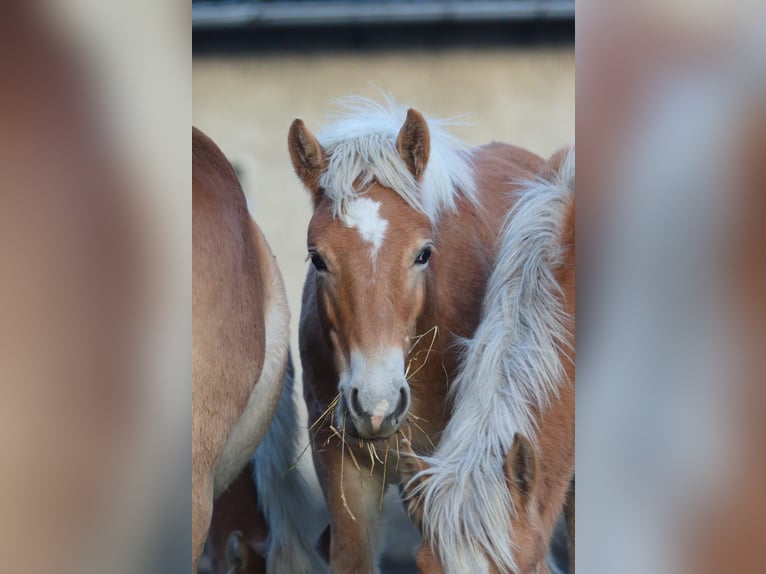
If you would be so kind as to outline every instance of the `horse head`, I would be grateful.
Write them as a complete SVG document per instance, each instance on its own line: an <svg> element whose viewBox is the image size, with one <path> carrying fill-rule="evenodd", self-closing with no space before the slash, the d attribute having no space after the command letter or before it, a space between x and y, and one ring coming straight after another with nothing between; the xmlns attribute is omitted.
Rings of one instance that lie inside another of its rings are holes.
<svg viewBox="0 0 766 574"><path fill-rule="evenodd" d="M288 143L295 171L312 196L314 212L308 230L308 252L312 263L306 288L316 290L316 316L320 322L338 374L339 397L335 416L349 433L367 439L386 438L395 433L407 419L411 398L405 364L415 336L418 320L426 304L426 279L436 254L432 221L417 205L417 200L402 190L418 190L429 158L429 132L427 123L420 113L410 108L393 147L387 139L370 135L323 147L299 118L294 121L289 132ZM365 165L371 156L385 158L374 165Z"/></svg>

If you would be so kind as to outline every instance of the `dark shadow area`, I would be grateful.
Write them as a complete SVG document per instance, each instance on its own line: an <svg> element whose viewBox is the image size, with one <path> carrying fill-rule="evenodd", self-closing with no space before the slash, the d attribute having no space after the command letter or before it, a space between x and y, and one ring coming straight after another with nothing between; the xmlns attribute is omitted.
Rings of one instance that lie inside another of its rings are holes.
<svg viewBox="0 0 766 574"><path fill-rule="evenodd" d="M394 574L418 574L417 568L413 561L405 562L400 562L388 560L383 560L381 567L381 572L385 574L389 573Z"/></svg>
<svg viewBox="0 0 766 574"><path fill-rule="evenodd" d="M234 56L238 53L288 54L305 53L327 53L352 51L409 52L420 49L484 48L507 47L537 47L541 45L574 46L575 28L571 19L553 20L492 23L467 23L387 25L339 26L307 28L308 27L206 29L193 31L193 56L216 55L227 55Z"/></svg>

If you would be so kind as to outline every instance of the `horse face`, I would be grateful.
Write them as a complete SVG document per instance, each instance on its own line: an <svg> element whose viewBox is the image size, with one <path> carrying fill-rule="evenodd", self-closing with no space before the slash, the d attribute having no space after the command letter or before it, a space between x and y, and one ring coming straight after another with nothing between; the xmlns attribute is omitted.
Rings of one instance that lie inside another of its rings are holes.
<svg viewBox="0 0 766 574"><path fill-rule="evenodd" d="M318 311L325 333L332 348L339 377L340 399L337 412L338 419L350 433L369 439L388 437L399 429L407 415L410 403L410 390L405 375L405 361L425 300L425 285L433 249L432 229L428 218L411 207L393 191L374 183L349 203L341 217L333 218L330 205L320 200L309 227L308 246L316 288Z"/></svg>
<svg viewBox="0 0 766 574"><path fill-rule="evenodd" d="M425 298L425 280L433 247L432 227L428 217L412 207L395 192L374 180L355 193L337 209L322 186L322 175L332 160L300 119L295 119L288 134L288 146L295 171L312 195L314 211L308 234L308 248L313 267L307 284L316 286L317 311L333 352L339 379L340 400L337 409L338 421L353 434L369 439L388 437L398 430L406 418L410 404L410 392L405 373L405 360ZM430 152L430 138L426 121L417 111L410 109L396 140L397 159L416 181L422 181Z"/></svg>

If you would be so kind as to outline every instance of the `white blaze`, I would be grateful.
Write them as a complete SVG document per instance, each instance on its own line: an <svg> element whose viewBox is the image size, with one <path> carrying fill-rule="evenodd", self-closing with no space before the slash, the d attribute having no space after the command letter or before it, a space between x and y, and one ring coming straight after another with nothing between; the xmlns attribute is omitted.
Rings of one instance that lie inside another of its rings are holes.
<svg viewBox="0 0 766 574"><path fill-rule="evenodd" d="M348 202L345 212L341 217L342 221L349 227L356 228L363 240L371 244L372 255L373 261L384 240L388 224L387 220L379 215L380 202L367 198L361 197Z"/></svg>

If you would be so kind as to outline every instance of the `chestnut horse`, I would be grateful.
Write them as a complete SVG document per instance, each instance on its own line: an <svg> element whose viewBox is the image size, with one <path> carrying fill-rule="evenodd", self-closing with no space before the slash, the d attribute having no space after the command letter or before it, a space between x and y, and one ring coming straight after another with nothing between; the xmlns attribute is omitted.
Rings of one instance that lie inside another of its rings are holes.
<svg viewBox="0 0 766 574"><path fill-rule="evenodd" d="M192 571L196 573L196 565L202 551L210 523L214 500L240 473L265 435L278 402L288 357L288 327L289 315L282 278L268 244L249 214L245 197L232 167L218 147L200 131L192 128L193 285L192 428Z"/></svg>
<svg viewBox="0 0 766 574"><path fill-rule="evenodd" d="M329 538L331 570L336 573L375 573L383 535L380 520L381 500L387 485L399 482L397 445L403 433L410 436L415 453L432 453L450 414L447 393L457 374L460 352L456 342L473 334L478 324L487 281L494 264L499 233L520 184L513 182L535 176L544 165L541 157L508 144L494 143L468 150L446 132L442 121L428 120L415 110L358 99L348 101L347 111L318 139L297 118L289 129L288 144L294 169L313 199L313 215L308 228L308 249L312 264L305 281L300 326L300 348L304 374L304 392L310 416L314 460L331 515Z"/></svg>
<svg viewBox="0 0 766 574"><path fill-rule="evenodd" d="M520 194L508 218L495 267L489 280L480 323L473 338L465 343L464 363L452 387L453 415L433 456L418 459L407 447L402 466L403 491L410 515L423 531L425 541L418 554L418 566L422 574L477 572L505 572L519 574L548 574L546 559L554 527L569 494L574 468L574 335L572 327L575 300L574 219L574 152L558 154ZM570 543L574 536L572 494L568 518Z"/></svg>

